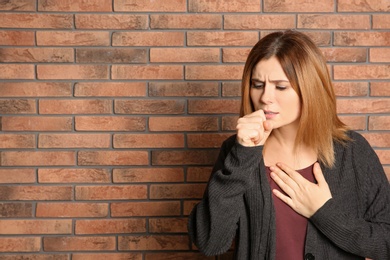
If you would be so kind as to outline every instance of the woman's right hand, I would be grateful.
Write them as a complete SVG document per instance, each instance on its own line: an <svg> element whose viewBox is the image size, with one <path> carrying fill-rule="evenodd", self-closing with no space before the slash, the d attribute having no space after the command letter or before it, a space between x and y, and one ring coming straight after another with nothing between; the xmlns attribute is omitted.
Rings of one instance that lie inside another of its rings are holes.
<svg viewBox="0 0 390 260"><path fill-rule="evenodd" d="M242 145L248 147L258 146L263 145L272 131L273 127L273 122L267 121L263 110L258 110L254 112L238 119L237 124L237 141Z"/></svg>

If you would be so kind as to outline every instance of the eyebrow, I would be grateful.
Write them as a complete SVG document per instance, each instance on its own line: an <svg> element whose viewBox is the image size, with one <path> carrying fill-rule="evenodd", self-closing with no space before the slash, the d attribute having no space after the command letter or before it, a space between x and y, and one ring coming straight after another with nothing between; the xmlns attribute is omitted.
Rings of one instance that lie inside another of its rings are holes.
<svg viewBox="0 0 390 260"><path fill-rule="evenodd" d="M281 80L270 80L268 81L274 83L277 82L275 83L281 82L285 82L289 83L289 81L284 79L279 79ZM253 78L250 80L260 82L265 82L261 80L256 78Z"/></svg>

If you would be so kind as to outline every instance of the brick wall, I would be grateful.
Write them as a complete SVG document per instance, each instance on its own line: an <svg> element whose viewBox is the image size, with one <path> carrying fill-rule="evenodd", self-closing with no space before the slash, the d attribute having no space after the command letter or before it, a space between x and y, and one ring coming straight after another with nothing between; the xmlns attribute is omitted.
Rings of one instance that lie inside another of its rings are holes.
<svg viewBox="0 0 390 260"><path fill-rule="evenodd" d="M0 259L66 260L125 259L209 259L198 254L186 235L187 216L195 203L201 197L221 142L234 132L240 100L240 79L246 55L260 37L272 31L295 28L310 35L321 48L327 59L338 97L338 110L342 118L350 127L363 133L377 152L390 179L390 22L388 0L328 0L316 1L294 0L284 1L262 0L0 0L0 107L1 119L0 150Z"/></svg>

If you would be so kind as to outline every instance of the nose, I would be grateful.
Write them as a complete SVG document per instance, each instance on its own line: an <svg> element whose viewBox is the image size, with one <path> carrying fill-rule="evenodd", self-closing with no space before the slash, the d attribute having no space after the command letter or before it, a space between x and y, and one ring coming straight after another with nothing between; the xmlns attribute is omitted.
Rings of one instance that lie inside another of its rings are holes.
<svg viewBox="0 0 390 260"><path fill-rule="evenodd" d="M260 101L265 104L268 104L273 103L275 95L275 88L268 83L267 83L263 89L262 95L260 97Z"/></svg>

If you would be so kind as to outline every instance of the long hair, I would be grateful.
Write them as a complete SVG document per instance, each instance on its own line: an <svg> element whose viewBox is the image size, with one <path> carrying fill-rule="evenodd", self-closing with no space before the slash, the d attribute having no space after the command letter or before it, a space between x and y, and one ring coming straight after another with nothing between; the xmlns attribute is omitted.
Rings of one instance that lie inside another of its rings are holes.
<svg viewBox="0 0 390 260"><path fill-rule="evenodd" d="M259 61L270 58L274 56L278 59L291 85L298 95L301 103L301 113L299 125L295 143L295 150L302 144L309 145L317 154L318 160L323 163L328 167L332 167L335 161L333 141L344 143L349 139L346 133L347 129L346 125L338 118L336 107L336 99L326 62L321 52L310 38L304 34L296 31L289 30L284 32L274 32L264 37L253 47L248 56L244 69L242 80L242 98L241 102L240 117L254 112L254 107L250 98L250 92L251 78L253 69Z"/></svg>

